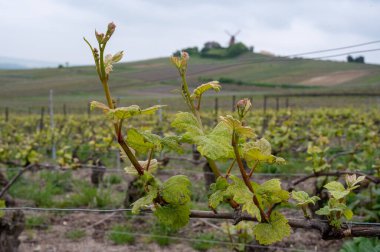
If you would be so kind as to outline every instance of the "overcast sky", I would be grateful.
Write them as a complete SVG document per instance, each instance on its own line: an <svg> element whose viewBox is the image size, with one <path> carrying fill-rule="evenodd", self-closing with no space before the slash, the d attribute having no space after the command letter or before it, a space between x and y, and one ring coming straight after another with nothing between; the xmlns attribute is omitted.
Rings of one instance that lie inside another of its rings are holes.
<svg viewBox="0 0 380 252"><path fill-rule="evenodd" d="M380 1L373 0L343 1L310 1L294 0L290 1L216 0L195 0L189 1L167 0L111 0L105 1L93 0L0 0L0 30L2 34L0 41L0 56L58 62L68 62L72 65L85 64L92 64L91 54L82 39L84 35L93 42L96 41L93 35L95 27L98 31L104 31L108 22L113 21L118 27L108 49L110 53L125 49L127 61L169 56L175 50L190 46L202 46L204 42L212 40L219 42L223 45L227 45L228 39L225 30L232 32L242 30L236 39L254 47L256 51L264 50L283 55L294 54L313 50L326 49L371 41L380 40ZM366 61L380 64L380 51L364 54ZM351 51L380 48L380 43L368 46L349 49ZM342 51L338 51L311 56L319 56L335 54ZM339 59L346 59L345 55Z"/></svg>

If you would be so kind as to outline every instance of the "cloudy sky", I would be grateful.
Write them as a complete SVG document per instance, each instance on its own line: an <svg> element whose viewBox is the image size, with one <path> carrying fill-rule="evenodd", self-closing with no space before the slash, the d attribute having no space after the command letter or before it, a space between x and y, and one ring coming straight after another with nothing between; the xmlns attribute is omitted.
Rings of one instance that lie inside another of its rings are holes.
<svg viewBox="0 0 380 252"><path fill-rule="evenodd" d="M242 30L237 39L248 45L253 45L256 51L265 50L281 55L286 55L380 40L380 1L372 0L342 1L338 0L322 1L285 0L271 1L237 0L196 0L188 1L166 0L13 0L0 0L0 30L2 34L0 41L0 56L56 62L68 62L72 65L92 63L89 51L82 39L83 35L95 43L93 35L95 27L99 31L104 31L108 22L113 21L117 24L117 30L109 46L109 53L125 49L127 61L169 56L172 52L180 48L191 46L202 46L205 41L215 40L227 46L228 38L224 30L232 32ZM380 48L380 43L362 47L316 55L310 57L330 55L348 51L354 51ZM380 64L380 51L369 53L362 53L368 62ZM337 59L345 59L345 55Z"/></svg>

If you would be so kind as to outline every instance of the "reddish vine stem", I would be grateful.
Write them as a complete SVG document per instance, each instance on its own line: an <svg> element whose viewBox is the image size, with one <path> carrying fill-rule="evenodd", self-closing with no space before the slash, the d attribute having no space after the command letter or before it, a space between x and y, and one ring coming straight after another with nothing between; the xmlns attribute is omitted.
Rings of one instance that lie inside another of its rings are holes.
<svg viewBox="0 0 380 252"><path fill-rule="evenodd" d="M251 170L248 176L250 178L251 178L256 168L259 163L259 161L257 160Z"/></svg>
<svg viewBox="0 0 380 252"><path fill-rule="evenodd" d="M236 161L236 159L234 159L227 171L225 177L226 178L228 178L233 167Z"/></svg>
<svg viewBox="0 0 380 252"><path fill-rule="evenodd" d="M238 137L234 131L233 133L232 140L232 144L236 158L237 163L239 167L243 180L245 184L248 188L253 194L253 201L254 203L258 208L260 212L261 218L264 221L268 221L268 217L265 213L263 209L262 209L256 196L253 188L249 178L246 172L245 171L244 166L241 159L238 149L237 142L238 144Z"/></svg>
<svg viewBox="0 0 380 252"><path fill-rule="evenodd" d="M150 151L148 162L146 168L147 172L148 171L151 161L151 160L153 156L153 147Z"/></svg>
<svg viewBox="0 0 380 252"><path fill-rule="evenodd" d="M143 175L144 173L144 171L142 167L126 143L123 139L118 139L118 142L120 146L121 146L123 150L126 154L137 171L139 175Z"/></svg>

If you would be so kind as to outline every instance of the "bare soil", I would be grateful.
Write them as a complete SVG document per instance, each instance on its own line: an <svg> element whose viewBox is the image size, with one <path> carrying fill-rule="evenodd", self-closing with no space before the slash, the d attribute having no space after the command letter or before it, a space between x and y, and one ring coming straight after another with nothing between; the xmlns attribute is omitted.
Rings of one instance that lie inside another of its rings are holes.
<svg viewBox="0 0 380 252"><path fill-rule="evenodd" d="M371 72L367 70L353 70L349 71L339 71L324 75L319 76L304 80L299 82L299 84L310 86L333 86L341 84L350 81L352 81L359 78L370 74Z"/></svg>
<svg viewBox="0 0 380 252"><path fill-rule="evenodd" d="M196 251L191 246L193 241L185 239L188 238L194 238L195 234L211 232L222 238L224 234L213 226L215 225L219 226L222 221L214 221L210 220L205 222L198 220L192 220L190 224L183 230L172 236L183 238L185 240L173 240L169 246L162 247L151 240L147 226L152 220L150 216L138 217L133 217L133 219L125 219L121 214L115 215L108 219L94 226L93 224L107 218L110 214L104 215L92 213L75 213L62 216L52 216L50 220L50 225L45 229L41 229L25 230L20 237L22 241L20 252L69 252L73 251L86 252L100 252L109 251L113 252L138 251L178 251L189 252ZM247 247L247 251L273 251L277 252L282 251L338 251L344 241L327 241L321 240L320 235L317 231L298 229L294 229L289 237L280 242L271 245L267 247L261 246L255 242L251 243L251 247ZM126 245L115 245L112 241L108 239L108 233L112 225L131 222L134 229L130 231L137 233L135 243ZM75 229L85 230L86 236L78 240L74 240L68 239L65 235L67 232ZM207 251L232 251L232 247L228 244L216 244L213 248ZM288 209L284 209L280 211L287 216L295 216L299 219L299 212ZM227 240L227 235L224 235Z"/></svg>

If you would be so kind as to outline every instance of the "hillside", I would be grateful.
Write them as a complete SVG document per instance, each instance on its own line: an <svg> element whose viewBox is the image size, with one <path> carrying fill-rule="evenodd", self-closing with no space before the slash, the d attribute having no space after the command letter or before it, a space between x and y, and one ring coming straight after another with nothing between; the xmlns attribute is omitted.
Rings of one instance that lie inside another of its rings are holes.
<svg viewBox="0 0 380 252"><path fill-rule="evenodd" d="M334 91L365 92L380 92L380 66L363 64L299 59L289 59L258 54L246 54L237 58L221 60L205 59L194 57L190 58L189 73L189 83L194 86L204 80L215 79L221 81L223 89L222 95L251 95L269 93L300 92L327 92ZM47 105L49 89L53 89L55 94L55 104L67 103L71 106L83 107L90 99L103 99L103 91L93 66L84 66L59 69L7 70L0 70L0 107L23 107L28 106L37 107ZM179 88L176 70L171 65L168 58L159 58L150 60L119 64L115 66L110 82L114 96L121 97L122 100L142 100L149 101L174 97L178 97L178 92L172 91Z"/></svg>

